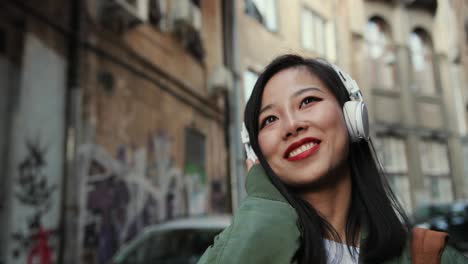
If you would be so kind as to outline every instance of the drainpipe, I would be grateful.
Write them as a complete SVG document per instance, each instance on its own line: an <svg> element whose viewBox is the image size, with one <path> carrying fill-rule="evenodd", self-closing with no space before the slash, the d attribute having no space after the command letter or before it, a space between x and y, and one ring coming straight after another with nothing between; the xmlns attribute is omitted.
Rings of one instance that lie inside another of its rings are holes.
<svg viewBox="0 0 468 264"><path fill-rule="evenodd" d="M240 65L239 60L240 55L238 41L239 37L238 22L238 16L237 12L240 1L231 1L232 5L232 36L231 43L232 47L231 51L232 57L233 86L232 97L232 126L232 152L234 158L232 166L235 171L236 187L236 200L233 199L233 211L236 210L241 200L246 197L245 186L245 175L244 171L245 157L243 151L243 147L240 136L241 124L243 117L243 112L240 108L240 92L242 88L241 82Z"/></svg>
<svg viewBox="0 0 468 264"><path fill-rule="evenodd" d="M224 51L225 63L232 73L232 89L229 95L230 100L226 100L229 104L229 124L227 132L229 136L229 169L232 212L236 210L240 202L245 196L245 189L244 184L245 180L244 165L244 156L242 143L240 137L241 121L240 119L243 114L240 108L240 90L242 89L239 71L240 66L239 61L238 36L238 19L236 11L239 1L223 0L223 20L226 25L223 30L224 38Z"/></svg>
<svg viewBox="0 0 468 264"><path fill-rule="evenodd" d="M58 232L60 241L58 255L58 263L68 263L72 264L80 262L79 248L82 246L77 241L78 233L82 230L78 230L78 215L79 187L78 175L76 175L76 147L78 127L80 115L80 95L81 91L80 86L80 48L82 29L82 15L84 6L82 0L71 0L69 9L70 19L69 23L70 34L68 38L67 60L68 64L66 76L65 99L64 146L63 175L61 193L60 227Z"/></svg>

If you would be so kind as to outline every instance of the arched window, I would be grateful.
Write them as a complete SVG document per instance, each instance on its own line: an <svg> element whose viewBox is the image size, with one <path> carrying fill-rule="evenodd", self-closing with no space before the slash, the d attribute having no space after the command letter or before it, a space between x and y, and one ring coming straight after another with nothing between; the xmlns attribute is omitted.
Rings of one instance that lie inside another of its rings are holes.
<svg viewBox="0 0 468 264"><path fill-rule="evenodd" d="M365 33L365 37L368 48L369 75L371 79L371 84L373 88L384 89L394 89L395 85L395 56L390 35L390 29L387 23L382 18L374 17L368 21Z"/></svg>
<svg viewBox="0 0 468 264"><path fill-rule="evenodd" d="M410 34L409 41L409 47L411 59L413 78L412 77L414 88L420 93L427 94L431 95L436 93L434 78L433 50L431 40L427 32L422 29L416 29Z"/></svg>

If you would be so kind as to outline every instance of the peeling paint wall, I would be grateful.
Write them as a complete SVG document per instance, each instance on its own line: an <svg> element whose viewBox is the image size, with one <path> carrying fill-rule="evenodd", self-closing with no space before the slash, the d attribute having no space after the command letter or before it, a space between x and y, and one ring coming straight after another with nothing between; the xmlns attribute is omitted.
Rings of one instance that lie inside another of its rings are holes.
<svg viewBox="0 0 468 264"><path fill-rule="evenodd" d="M203 62L194 59L173 33L161 31L147 22L119 35L105 34L99 24L92 24L88 26L89 37L99 48L105 50L106 55L102 56L91 51L84 52L83 62L86 66L83 81L83 120L87 133L78 147L80 190L79 258L81 263L107 263L124 244L139 234L144 227L177 218L201 215L228 213L228 153L225 139L224 98L209 93L208 80L213 69L222 64L221 27L218 23L221 18L221 7L219 1L208 0L202 3L203 26L201 34L206 55ZM118 58L119 62L108 58Z"/></svg>
<svg viewBox="0 0 468 264"><path fill-rule="evenodd" d="M32 34L26 34L18 103L15 107L12 120L12 138L10 142L10 151L9 169L11 189L9 220L5 229L9 235L9 240L7 244L7 258L6 263L33 263L34 259L44 258L52 261L56 258L57 240L56 234L59 223L59 213L61 196L60 189L63 173L64 105L64 92L66 63L63 58Z"/></svg>

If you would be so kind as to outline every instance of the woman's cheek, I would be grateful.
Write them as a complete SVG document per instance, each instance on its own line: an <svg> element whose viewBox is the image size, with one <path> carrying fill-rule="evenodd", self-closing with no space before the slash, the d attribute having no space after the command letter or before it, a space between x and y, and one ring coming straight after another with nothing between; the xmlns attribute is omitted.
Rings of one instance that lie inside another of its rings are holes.
<svg viewBox="0 0 468 264"><path fill-rule="evenodd" d="M265 156L266 156L266 151L265 142L263 134L259 134L258 141L261 153Z"/></svg>
<svg viewBox="0 0 468 264"><path fill-rule="evenodd" d="M277 144L277 142L275 142L274 137L271 132L266 131L259 135L258 140L260 149L262 153L267 160L271 157L274 151L274 149Z"/></svg>

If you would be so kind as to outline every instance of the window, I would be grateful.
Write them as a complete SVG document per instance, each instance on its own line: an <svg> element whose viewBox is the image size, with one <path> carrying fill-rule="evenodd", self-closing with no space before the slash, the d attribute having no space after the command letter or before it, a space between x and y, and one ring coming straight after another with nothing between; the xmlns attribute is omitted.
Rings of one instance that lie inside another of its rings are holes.
<svg viewBox="0 0 468 264"><path fill-rule="evenodd" d="M468 142L465 142L463 145L463 155L465 159L465 161L468 161ZM468 175L468 166L465 165L464 168L464 175Z"/></svg>
<svg viewBox="0 0 468 264"><path fill-rule="evenodd" d="M389 28L386 22L380 18L374 17L368 21L365 33L365 37L368 48L368 57L371 82L372 87L383 89L391 89L395 87L395 56L392 45L389 32Z"/></svg>
<svg viewBox="0 0 468 264"><path fill-rule="evenodd" d="M440 203L445 202L449 202L453 200L452 187L452 183L450 177L450 168L449 164L447 146L443 143L435 141L425 140L426 141L421 141L419 146L421 155L421 165L422 171L425 176L425 182L426 186L430 192L430 196L433 202Z"/></svg>
<svg viewBox="0 0 468 264"><path fill-rule="evenodd" d="M466 40L465 38L466 42L466 45L468 45L468 18L466 18L465 21L464 26L465 34Z"/></svg>
<svg viewBox="0 0 468 264"><path fill-rule="evenodd" d="M168 23L169 23L167 15L168 13L168 9L167 0L150 0L149 5L149 21L151 24L164 31L166 31L168 27Z"/></svg>
<svg viewBox="0 0 468 264"><path fill-rule="evenodd" d="M6 33L1 27L0 30L0 54L6 54Z"/></svg>
<svg viewBox="0 0 468 264"><path fill-rule="evenodd" d="M193 4L199 8L201 8L201 1L199 0L191 0Z"/></svg>
<svg viewBox="0 0 468 264"><path fill-rule="evenodd" d="M257 81L258 75L252 71L248 70L244 72L243 80L244 92L244 97L245 103L247 102L251 94L256 81Z"/></svg>
<svg viewBox="0 0 468 264"><path fill-rule="evenodd" d="M423 172L428 175L446 175L450 173L447 148L445 144L439 142L433 141L423 141L420 143L421 159L421 164Z"/></svg>
<svg viewBox="0 0 468 264"><path fill-rule="evenodd" d="M390 136L381 136L376 138L375 144L377 155L389 178L388 180L394 192L407 211L411 211L412 205L411 203L410 186L408 175L408 171L405 140L401 138Z"/></svg>
<svg viewBox="0 0 468 264"><path fill-rule="evenodd" d="M265 27L271 31L277 31L277 21L276 4L276 0L245 0L245 13L250 16L254 18L259 22L263 24Z"/></svg>
<svg viewBox="0 0 468 264"><path fill-rule="evenodd" d="M385 169L387 173L395 173L399 174L407 172L407 164L405 144L404 140L396 137L384 136L386 137L379 137L377 141L379 146L378 151L379 159Z"/></svg>
<svg viewBox="0 0 468 264"><path fill-rule="evenodd" d="M308 9L304 8L301 15L301 38L302 46L306 49L314 51L323 56L326 56L327 24L326 20Z"/></svg>
<svg viewBox="0 0 468 264"><path fill-rule="evenodd" d="M421 29L416 29L410 34L409 41L409 47L410 51L412 68L413 76L413 85L417 92L425 94L435 94L434 72L433 59L433 54L432 47L429 36L426 32Z"/></svg>
<svg viewBox="0 0 468 264"><path fill-rule="evenodd" d="M186 128L185 133L185 173L188 175L193 175L198 177L197 179L193 179L204 185L206 182L205 157L205 136L199 131L193 128Z"/></svg>
<svg viewBox="0 0 468 264"><path fill-rule="evenodd" d="M172 25L169 25L180 19L188 20L195 30L199 32L202 30L202 15L201 4L200 0L182 0L178 1L164 0L149 0L149 19L150 23L165 32L169 31ZM193 34L191 31L187 34Z"/></svg>

